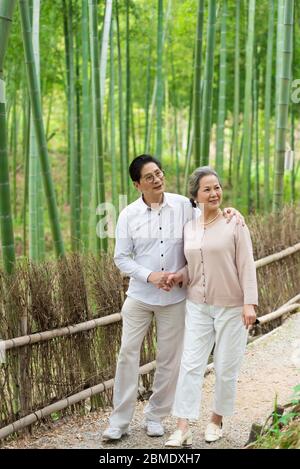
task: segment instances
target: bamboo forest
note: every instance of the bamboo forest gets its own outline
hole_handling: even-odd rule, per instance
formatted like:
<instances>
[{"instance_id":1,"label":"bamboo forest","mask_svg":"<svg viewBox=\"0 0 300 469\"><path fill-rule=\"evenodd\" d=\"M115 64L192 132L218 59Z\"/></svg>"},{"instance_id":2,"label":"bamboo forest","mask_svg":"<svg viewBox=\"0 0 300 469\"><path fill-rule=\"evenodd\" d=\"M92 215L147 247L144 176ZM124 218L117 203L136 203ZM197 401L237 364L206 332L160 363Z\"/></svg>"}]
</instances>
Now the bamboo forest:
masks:
<instances>
[{"instance_id":1,"label":"bamboo forest","mask_svg":"<svg viewBox=\"0 0 300 469\"><path fill-rule=\"evenodd\" d=\"M300 332L299 312L300 254L300 3L292 0L0 0L0 390L0 439L13 448L25 439L41 421L51 425L63 417L101 412L112 404L112 390L121 338L121 312L130 275L123 275L114 263L116 221L123 209L137 200L140 195L128 172L131 162L139 155L153 155L162 166L166 192L188 197L190 176L196 168L208 166L219 174L224 193L222 206L237 210L244 218L251 233L259 296L257 313L261 325L253 327L252 341L276 329L283 332L289 321L295 321L291 330ZM299 426L300 411L299 362L295 359L296 364L281 384L283 406L294 391L294 406L282 424L290 424L290 440L272 427L247 444L257 447L284 447L300 447ZM140 386L148 392L153 385L156 350L156 327L152 324L141 347ZM274 409L274 395L269 392L270 407L261 408L259 416L265 419ZM285 356L292 356L296 349L288 349L288 334L279 361ZM273 389L266 361L266 389ZM1 362L1 342L6 353ZM160 448L157 438L152 448ZM291 343L298 337L292 331ZM57 436L56 447L63 447ZM244 444L236 442L236 449Z\"/></svg>"}]
</instances>

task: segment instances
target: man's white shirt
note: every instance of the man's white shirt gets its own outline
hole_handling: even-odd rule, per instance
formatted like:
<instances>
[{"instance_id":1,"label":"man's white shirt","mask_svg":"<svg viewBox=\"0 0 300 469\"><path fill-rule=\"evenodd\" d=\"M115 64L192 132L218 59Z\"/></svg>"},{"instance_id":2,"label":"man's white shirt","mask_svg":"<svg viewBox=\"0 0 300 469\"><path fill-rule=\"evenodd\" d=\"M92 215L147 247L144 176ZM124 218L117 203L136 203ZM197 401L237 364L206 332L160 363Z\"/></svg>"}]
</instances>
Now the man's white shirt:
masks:
<instances>
[{"instance_id":1,"label":"man's white shirt","mask_svg":"<svg viewBox=\"0 0 300 469\"><path fill-rule=\"evenodd\" d=\"M188 198L177 194L164 193L163 203L159 206L150 208L141 197L129 205L120 213L116 228L116 241L114 259L118 268L130 277L130 281L127 295L146 304L163 306L177 303L185 299L186 295L185 288L174 287L169 293L157 288L146 280L152 272L176 272L186 265L183 246L183 228L186 222L192 220L195 211L192 207Z\"/></svg>"}]
</instances>

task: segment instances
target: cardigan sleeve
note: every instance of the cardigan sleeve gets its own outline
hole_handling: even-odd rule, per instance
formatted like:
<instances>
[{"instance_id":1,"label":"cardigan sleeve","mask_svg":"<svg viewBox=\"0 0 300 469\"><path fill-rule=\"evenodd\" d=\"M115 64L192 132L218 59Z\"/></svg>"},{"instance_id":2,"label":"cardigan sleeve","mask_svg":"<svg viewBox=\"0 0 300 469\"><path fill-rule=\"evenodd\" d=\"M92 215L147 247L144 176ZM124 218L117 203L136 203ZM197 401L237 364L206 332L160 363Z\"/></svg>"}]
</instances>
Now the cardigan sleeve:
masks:
<instances>
[{"instance_id":1,"label":"cardigan sleeve","mask_svg":"<svg viewBox=\"0 0 300 469\"><path fill-rule=\"evenodd\" d=\"M236 224L235 231L236 262L237 269L240 285L244 295L244 304L249 304L258 305L258 292L257 285L256 270L253 255L252 243L248 226L240 224Z\"/></svg>"}]
</instances>

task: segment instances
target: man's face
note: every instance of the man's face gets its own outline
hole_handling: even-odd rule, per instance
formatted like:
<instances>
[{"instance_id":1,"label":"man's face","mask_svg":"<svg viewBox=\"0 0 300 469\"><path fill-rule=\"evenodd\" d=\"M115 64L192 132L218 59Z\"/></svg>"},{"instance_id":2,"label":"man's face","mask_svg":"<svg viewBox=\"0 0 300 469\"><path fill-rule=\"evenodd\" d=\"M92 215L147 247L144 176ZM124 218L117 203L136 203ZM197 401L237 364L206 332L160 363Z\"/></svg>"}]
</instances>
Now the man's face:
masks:
<instances>
[{"instance_id":1,"label":"man's face","mask_svg":"<svg viewBox=\"0 0 300 469\"><path fill-rule=\"evenodd\" d=\"M135 187L142 193L143 193L146 198L150 198L156 197L164 192L165 188L164 179L164 175L156 163L151 162L146 164L142 168L140 181L134 183Z\"/></svg>"}]
</instances>

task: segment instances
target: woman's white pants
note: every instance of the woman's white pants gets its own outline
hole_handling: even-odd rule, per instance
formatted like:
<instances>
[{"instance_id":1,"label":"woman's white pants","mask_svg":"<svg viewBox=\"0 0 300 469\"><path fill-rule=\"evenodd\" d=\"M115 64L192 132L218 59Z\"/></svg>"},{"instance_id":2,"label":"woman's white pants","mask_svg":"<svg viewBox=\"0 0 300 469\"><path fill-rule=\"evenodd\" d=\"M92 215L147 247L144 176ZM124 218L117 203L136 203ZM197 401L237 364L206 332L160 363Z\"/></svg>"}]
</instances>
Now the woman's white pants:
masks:
<instances>
[{"instance_id":1,"label":"woman's white pants","mask_svg":"<svg viewBox=\"0 0 300 469\"><path fill-rule=\"evenodd\" d=\"M214 366L216 379L213 412L219 415L228 416L233 414L238 374L247 342L247 331L242 320L242 307L222 307L203 304L195 304L187 300L186 307L184 347L172 413L175 416L188 419L199 419L201 398L204 375L208 360L214 344Z\"/></svg>"}]
</instances>

